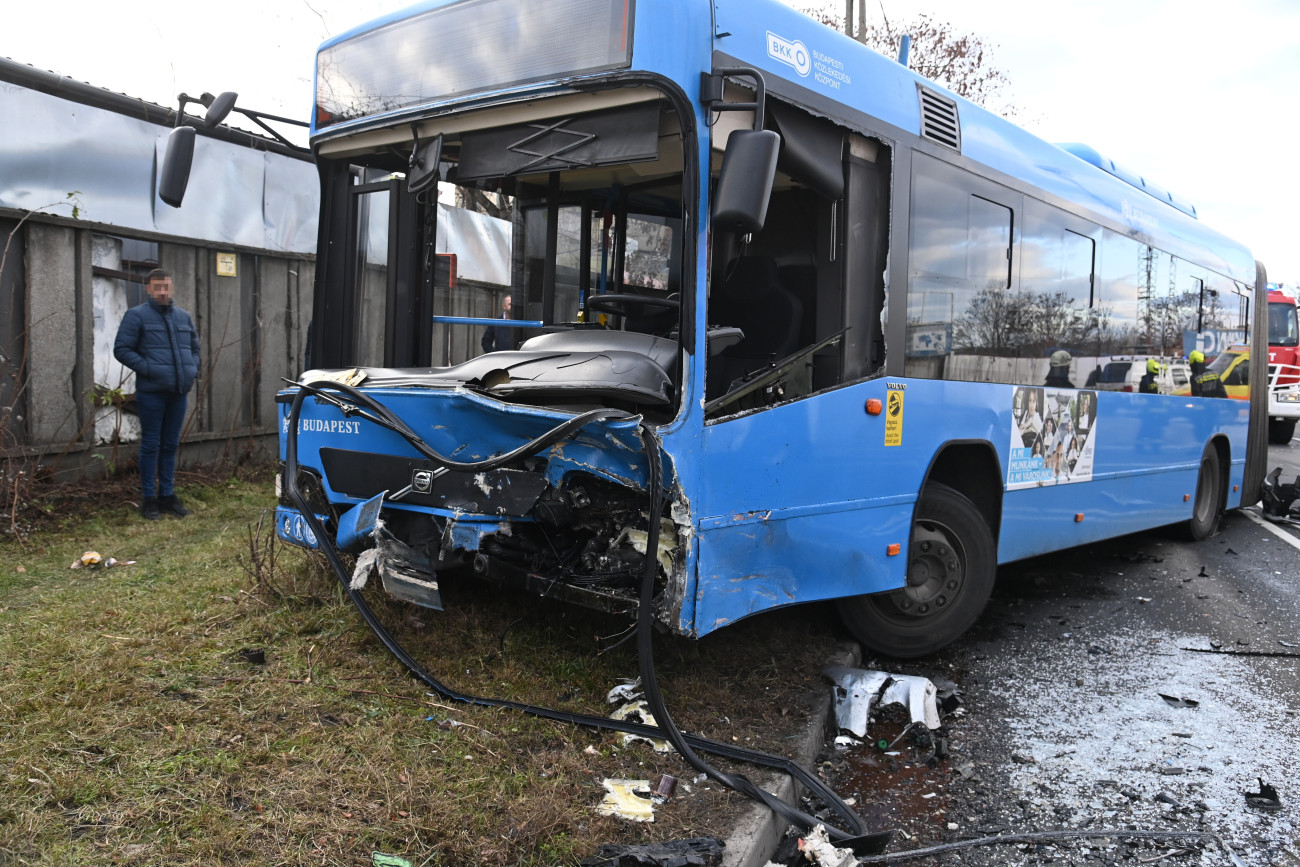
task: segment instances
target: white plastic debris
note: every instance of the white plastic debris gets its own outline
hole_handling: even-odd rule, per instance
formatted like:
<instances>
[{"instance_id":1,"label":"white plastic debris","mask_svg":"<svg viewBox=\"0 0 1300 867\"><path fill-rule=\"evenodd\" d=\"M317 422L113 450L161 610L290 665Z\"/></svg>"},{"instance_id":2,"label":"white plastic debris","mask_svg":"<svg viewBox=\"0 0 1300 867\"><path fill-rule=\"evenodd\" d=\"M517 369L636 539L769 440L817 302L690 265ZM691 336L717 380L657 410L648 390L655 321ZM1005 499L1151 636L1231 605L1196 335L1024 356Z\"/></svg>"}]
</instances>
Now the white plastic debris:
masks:
<instances>
[{"instance_id":1,"label":"white plastic debris","mask_svg":"<svg viewBox=\"0 0 1300 867\"><path fill-rule=\"evenodd\" d=\"M597 812L603 815L619 817L638 822L654 822L650 784L648 780L606 779L602 781L606 794L601 804L597 806Z\"/></svg>"},{"instance_id":2,"label":"white plastic debris","mask_svg":"<svg viewBox=\"0 0 1300 867\"><path fill-rule=\"evenodd\" d=\"M915 676L897 675L879 671L858 669L841 666L831 666L823 670L823 674L836 684L836 718L838 727L862 738L866 736L868 722L872 707L897 703L907 708L913 723L924 723L931 731L941 726L936 698L936 687L929 679Z\"/></svg>"},{"instance_id":3,"label":"white plastic debris","mask_svg":"<svg viewBox=\"0 0 1300 867\"><path fill-rule=\"evenodd\" d=\"M368 549L358 556L350 581L350 587L354 590L360 590L365 588L370 573L376 566L379 555L378 547Z\"/></svg>"},{"instance_id":4,"label":"white plastic debris","mask_svg":"<svg viewBox=\"0 0 1300 867\"><path fill-rule=\"evenodd\" d=\"M805 859L813 864L823 867L855 867L859 862L851 849L835 847L829 840L825 827L819 824L807 835L799 841L799 849Z\"/></svg>"},{"instance_id":5,"label":"white plastic debris","mask_svg":"<svg viewBox=\"0 0 1300 867\"><path fill-rule=\"evenodd\" d=\"M657 722L653 716L644 700L637 700L623 705L617 709L610 715L610 719L637 722L650 726L658 726ZM669 742L663 739L655 739L630 733L620 733L620 744L625 747L638 741L650 744L657 753L673 753L673 748Z\"/></svg>"},{"instance_id":6,"label":"white plastic debris","mask_svg":"<svg viewBox=\"0 0 1300 867\"><path fill-rule=\"evenodd\" d=\"M642 697L640 677L633 680L624 679L607 693L606 701L611 704L622 702L630 702Z\"/></svg>"}]
</instances>

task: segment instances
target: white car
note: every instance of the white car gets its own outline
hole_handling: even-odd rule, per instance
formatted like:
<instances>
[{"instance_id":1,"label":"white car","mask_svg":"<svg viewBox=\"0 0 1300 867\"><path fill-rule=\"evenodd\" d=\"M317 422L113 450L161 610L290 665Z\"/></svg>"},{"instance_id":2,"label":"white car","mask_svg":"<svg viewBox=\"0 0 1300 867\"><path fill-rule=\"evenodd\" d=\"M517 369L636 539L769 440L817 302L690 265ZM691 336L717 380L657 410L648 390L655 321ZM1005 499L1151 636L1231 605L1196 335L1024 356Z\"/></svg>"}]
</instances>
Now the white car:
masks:
<instances>
[{"instance_id":1,"label":"white car","mask_svg":"<svg viewBox=\"0 0 1300 867\"><path fill-rule=\"evenodd\" d=\"M1130 392L1137 393L1141 379L1146 374L1146 365L1149 357L1115 357L1101 367L1094 387L1099 390ZM1181 359L1162 358L1156 357L1162 368L1157 375L1158 391L1163 394L1171 394L1188 385L1190 381L1190 365Z\"/></svg>"}]
</instances>

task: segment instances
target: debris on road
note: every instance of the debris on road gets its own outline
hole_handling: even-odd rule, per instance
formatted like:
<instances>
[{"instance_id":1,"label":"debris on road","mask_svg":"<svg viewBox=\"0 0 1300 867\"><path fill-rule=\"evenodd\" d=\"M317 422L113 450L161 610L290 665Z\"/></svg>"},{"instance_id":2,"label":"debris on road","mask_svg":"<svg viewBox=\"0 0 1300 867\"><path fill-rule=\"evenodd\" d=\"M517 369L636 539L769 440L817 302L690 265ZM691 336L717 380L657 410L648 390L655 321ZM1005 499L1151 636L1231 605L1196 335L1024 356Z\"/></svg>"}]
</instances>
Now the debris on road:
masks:
<instances>
[{"instance_id":1,"label":"debris on road","mask_svg":"<svg viewBox=\"0 0 1300 867\"><path fill-rule=\"evenodd\" d=\"M699 837L659 843L639 844L602 844L596 855L585 858L579 863L580 867L712 867L721 863L724 846L723 842L713 837Z\"/></svg>"},{"instance_id":2,"label":"debris on road","mask_svg":"<svg viewBox=\"0 0 1300 867\"><path fill-rule=\"evenodd\" d=\"M675 792L678 781L676 777L668 774L662 774L660 779L654 790L653 797L656 803L663 803L672 798Z\"/></svg>"},{"instance_id":3,"label":"debris on road","mask_svg":"<svg viewBox=\"0 0 1300 867\"><path fill-rule=\"evenodd\" d=\"M821 867L855 867L859 862L852 849L835 847L830 841L824 825L817 825L812 832L800 839L798 846L805 860Z\"/></svg>"},{"instance_id":4,"label":"debris on road","mask_svg":"<svg viewBox=\"0 0 1300 867\"><path fill-rule=\"evenodd\" d=\"M1263 517L1274 522L1293 522L1292 514L1292 505L1296 499L1300 499L1300 475L1291 485L1280 482L1281 467L1279 466L1269 473L1260 488Z\"/></svg>"},{"instance_id":5,"label":"debris on road","mask_svg":"<svg viewBox=\"0 0 1300 867\"><path fill-rule=\"evenodd\" d=\"M872 708L895 703L903 705L908 711L913 723L922 723L932 731L940 728L936 686L931 680L922 677L890 674L882 671L856 669L844 666L829 666L821 673L835 683L835 713L838 727L861 738L865 737Z\"/></svg>"},{"instance_id":6,"label":"debris on road","mask_svg":"<svg viewBox=\"0 0 1300 867\"><path fill-rule=\"evenodd\" d=\"M1194 708L1199 706L1199 701L1193 699L1169 695L1161 693L1157 693L1166 703L1172 707L1181 708Z\"/></svg>"},{"instance_id":7,"label":"debris on road","mask_svg":"<svg viewBox=\"0 0 1300 867\"><path fill-rule=\"evenodd\" d=\"M1281 810L1280 798L1275 787L1265 783L1261 778L1257 778L1259 785L1259 791L1254 793L1248 792L1243 793L1248 806L1258 809L1272 811Z\"/></svg>"},{"instance_id":8,"label":"debris on road","mask_svg":"<svg viewBox=\"0 0 1300 867\"><path fill-rule=\"evenodd\" d=\"M607 778L601 782L606 790L605 798L596 809L599 814L618 817L638 822L654 822L650 784L648 780L613 779Z\"/></svg>"}]
</instances>

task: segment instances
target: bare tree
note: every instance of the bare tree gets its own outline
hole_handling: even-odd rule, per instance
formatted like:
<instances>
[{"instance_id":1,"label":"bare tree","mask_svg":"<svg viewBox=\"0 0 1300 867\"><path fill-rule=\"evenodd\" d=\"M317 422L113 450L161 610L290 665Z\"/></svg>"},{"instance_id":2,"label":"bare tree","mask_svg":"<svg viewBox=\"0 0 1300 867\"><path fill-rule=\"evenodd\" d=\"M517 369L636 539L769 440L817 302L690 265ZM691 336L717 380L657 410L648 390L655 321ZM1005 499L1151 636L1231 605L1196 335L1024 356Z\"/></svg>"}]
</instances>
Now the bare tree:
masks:
<instances>
[{"instance_id":1,"label":"bare tree","mask_svg":"<svg viewBox=\"0 0 1300 867\"><path fill-rule=\"evenodd\" d=\"M923 13L912 19L895 22L889 20L881 2L879 21L870 24L867 20L865 0L845 0L844 12L840 14L833 3L824 0L820 5L801 8L804 13L888 56L897 56L902 36L907 33L911 42L908 67L963 97L1010 118L1016 114L1015 107L1006 102L1003 94L1010 81L993 63L990 46L977 34L957 33L950 24Z\"/></svg>"}]
</instances>

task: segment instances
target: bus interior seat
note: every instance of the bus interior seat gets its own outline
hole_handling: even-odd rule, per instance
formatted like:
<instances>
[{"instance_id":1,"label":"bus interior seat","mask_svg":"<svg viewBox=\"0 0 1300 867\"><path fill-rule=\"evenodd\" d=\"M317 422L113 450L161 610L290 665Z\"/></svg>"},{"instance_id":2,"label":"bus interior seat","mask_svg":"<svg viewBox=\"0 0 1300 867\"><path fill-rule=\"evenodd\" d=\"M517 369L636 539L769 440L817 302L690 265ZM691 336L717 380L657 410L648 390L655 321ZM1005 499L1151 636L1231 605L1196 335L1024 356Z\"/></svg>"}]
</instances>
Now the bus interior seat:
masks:
<instances>
[{"instance_id":1,"label":"bus interior seat","mask_svg":"<svg viewBox=\"0 0 1300 867\"><path fill-rule=\"evenodd\" d=\"M796 294L783 286L775 259L763 255L736 258L727 266L726 277L711 300L710 323L740 328L744 338L721 352L711 370L709 393L720 394L736 379L748 372L792 353L800 346L803 315L803 306Z\"/></svg>"},{"instance_id":2,"label":"bus interior seat","mask_svg":"<svg viewBox=\"0 0 1300 867\"><path fill-rule=\"evenodd\" d=\"M780 265L778 271L782 285L794 293L802 305L804 312L809 314L805 318L798 342L801 347L815 342L817 338L815 331L816 319L812 312L817 308L816 300L818 291L816 266L812 264Z\"/></svg>"}]
</instances>

